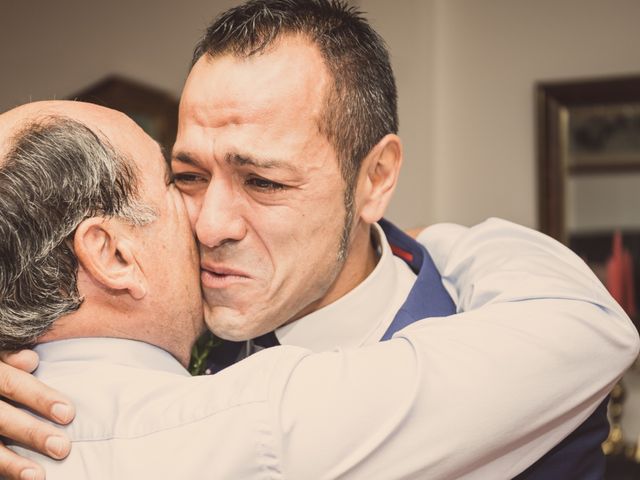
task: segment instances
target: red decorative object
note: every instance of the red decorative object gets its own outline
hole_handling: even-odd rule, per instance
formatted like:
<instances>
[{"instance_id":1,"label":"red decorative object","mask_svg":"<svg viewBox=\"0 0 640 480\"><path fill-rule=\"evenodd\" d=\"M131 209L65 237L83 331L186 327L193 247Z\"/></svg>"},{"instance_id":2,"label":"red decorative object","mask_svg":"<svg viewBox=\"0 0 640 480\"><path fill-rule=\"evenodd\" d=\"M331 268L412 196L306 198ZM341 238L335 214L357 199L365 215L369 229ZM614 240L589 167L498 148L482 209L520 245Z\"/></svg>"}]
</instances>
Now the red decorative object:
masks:
<instances>
[{"instance_id":1,"label":"red decorative object","mask_svg":"<svg viewBox=\"0 0 640 480\"><path fill-rule=\"evenodd\" d=\"M616 231L613 236L612 249L612 255L608 260L606 266L606 284L609 291L614 298L631 318L636 315L636 307L634 297L634 286L633 263L631 255L627 249L623 246L621 231Z\"/></svg>"}]
</instances>

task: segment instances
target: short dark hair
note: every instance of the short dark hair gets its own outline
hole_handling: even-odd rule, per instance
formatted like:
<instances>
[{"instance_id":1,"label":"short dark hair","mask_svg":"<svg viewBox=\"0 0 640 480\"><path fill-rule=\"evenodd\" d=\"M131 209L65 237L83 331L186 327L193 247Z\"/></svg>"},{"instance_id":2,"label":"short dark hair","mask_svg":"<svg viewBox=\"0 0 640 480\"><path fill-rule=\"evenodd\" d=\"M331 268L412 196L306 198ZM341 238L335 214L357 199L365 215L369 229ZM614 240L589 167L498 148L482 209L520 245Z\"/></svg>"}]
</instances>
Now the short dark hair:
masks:
<instances>
[{"instance_id":1,"label":"short dark hair","mask_svg":"<svg viewBox=\"0 0 640 480\"><path fill-rule=\"evenodd\" d=\"M0 349L17 349L33 345L38 337L49 329L55 320L78 309L82 302L77 287L77 261L71 248L71 238L78 225L85 219L95 215L120 217L134 224L145 224L153 218L151 210L136 201L138 189L137 172L133 163L82 123L60 116L51 116L29 123L9 140L10 147L0 166Z\"/></svg>"},{"instance_id":2,"label":"short dark hair","mask_svg":"<svg viewBox=\"0 0 640 480\"><path fill-rule=\"evenodd\" d=\"M228 53L241 57L261 53L283 35L303 35L312 41L319 49L332 77L333 85L327 93L325 108L318 127L332 144L337 154L348 192L353 189L362 161L374 145L387 134L398 132L397 91L388 53L384 41L365 20L361 12L340 0L252 0L223 13L212 22L195 48L192 66L205 54L212 57Z\"/></svg>"}]
</instances>

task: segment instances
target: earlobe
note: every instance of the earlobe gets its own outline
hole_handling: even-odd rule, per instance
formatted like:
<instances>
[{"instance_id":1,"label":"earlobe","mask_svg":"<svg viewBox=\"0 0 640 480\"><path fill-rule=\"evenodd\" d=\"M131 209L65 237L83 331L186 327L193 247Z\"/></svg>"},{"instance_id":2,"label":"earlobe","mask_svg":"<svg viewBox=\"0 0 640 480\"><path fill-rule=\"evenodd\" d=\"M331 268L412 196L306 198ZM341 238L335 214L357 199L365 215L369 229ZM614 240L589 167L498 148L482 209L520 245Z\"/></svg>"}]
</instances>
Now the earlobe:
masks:
<instances>
[{"instance_id":1,"label":"earlobe","mask_svg":"<svg viewBox=\"0 0 640 480\"><path fill-rule=\"evenodd\" d=\"M372 224L381 219L391 199L397 183L402 161L402 145L398 136L394 134L388 134L376 144L364 161L361 174L365 175L363 189L363 197L361 201L360 216L365 223Z\"/></svg>"},{"instance_id":2,"label":"earlobe","mask_svg":"<svg viewBox=\"0 0 640 480\"><path fill-rule=\"evenodd\" d=\"M99 217L92 217L83 221L78 227L74 236L73 246L78 261L85 271L99 284L110 290L127 291L132 298L139 300L146 296L147 284L144 275L138 264L130 241L119 234L118 230L112 221Z\"/></svg>"}]
</instances>

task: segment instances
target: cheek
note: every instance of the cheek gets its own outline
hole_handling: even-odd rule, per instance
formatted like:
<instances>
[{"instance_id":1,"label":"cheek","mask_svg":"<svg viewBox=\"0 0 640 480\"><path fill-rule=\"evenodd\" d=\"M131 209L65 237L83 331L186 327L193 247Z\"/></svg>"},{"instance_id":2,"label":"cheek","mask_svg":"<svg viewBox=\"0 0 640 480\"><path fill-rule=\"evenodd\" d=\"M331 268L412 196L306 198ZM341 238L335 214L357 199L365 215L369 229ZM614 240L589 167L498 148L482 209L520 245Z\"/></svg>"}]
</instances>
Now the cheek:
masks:
<instances>
[{"instance_id":1,"label":"cheek","mask_svg":"<svg viewBox=\"0 0 640 480\"><path fill-rule=\"evenodd\" d=\"M268 206L253 204L246 214L246 218L260 245L253 244L256 255L261 248L266 255L262 257L263 261L269 258L275 271L276 283L292 289L291 283L299 283L301 277L312 275L318 270L325 271L325 264L331 264L337 255L344 223L345 211L342 189L328 184L325 189L298 195L285 206Z\"/></svg>"},{"instance_id":2,"label":"cheek","mask_svg":"<svg viewBox=\"0 0 640 480\"><path fill-rule=\"evenodd\" d=\"M253 233L246 238L246 248L250 246L251 254L254 259L254 268L260 269L265 278L270 284L268 288L273 296L276 291L283 289L288 290L292 288L292 284L299 284L301 272L306 269L307 261L307 239L316 235L311 234L311 230L299 213L289 209L279 208L275 209L259 208L253 211L248 222Z\"/></svg>"},{"instance_id":3,"label":"cheek","mask_svg":"<svg viewBox=\"0 0 640 480\"><path fill-rule=\"evenodd\" d=\"M324 270L326 265L330 265L337 256L344 222L344 208L326 205L318 205L309 211L296 215L291 218L283 218L275 219L266 225L270 236L268 244L271 248L271 253L275 256L277 268L284 275L289 275L292 279L312 275Z\"/></svg>"}]
</instances>

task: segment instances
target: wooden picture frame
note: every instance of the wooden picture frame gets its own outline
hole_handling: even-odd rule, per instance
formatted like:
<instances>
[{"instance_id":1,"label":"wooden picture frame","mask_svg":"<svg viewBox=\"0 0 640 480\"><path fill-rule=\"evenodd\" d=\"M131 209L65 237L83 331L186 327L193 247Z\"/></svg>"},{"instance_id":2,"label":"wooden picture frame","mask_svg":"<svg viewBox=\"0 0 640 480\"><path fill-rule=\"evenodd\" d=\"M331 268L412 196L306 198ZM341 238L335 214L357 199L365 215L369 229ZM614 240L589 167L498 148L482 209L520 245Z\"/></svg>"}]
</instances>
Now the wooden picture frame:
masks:
<instances>
[{"instance_id":1,"label":"wooden picture frame","mask_svg":"<svg viewBox=\"0 0 640 480\"><path fill-rule=\"evenodd\" d=\"M127 78L116 75L111 75L69 97L69 99L93 103L117 110L126 114L142 127L144 131L161 144L167 154L171 152L176 137L178 117L178 99L172 95L155 87Z\"/></svg>"},{"instance_id":2,"label":"wooden picture frame","mask_svg":"<svg viewBox=\"0 0 640 480\"><path fill-rule=\"evenodd\" d=\"M566 243L567 239L565 228L565 185L568 175L578 175L618 171L640 171L640 140L635 147L636 135L640 135L640 75L610 78L572 81L543 82L536 85L538 175L538 218L540 230ZM576 155L576 149L572 150L572 142L575 137L575 125L590 128L589 122L595 127L591 143L601 150ZM617 136L615 147L611 146L611 125L607 126L607 122L614 123L623 118L622 126L612 133ZM621 135L628 145L619 148ZM572 124L572 117L581 120ZM598 146L594 139L602 140Z\"/></svg>"}]
</instances>

